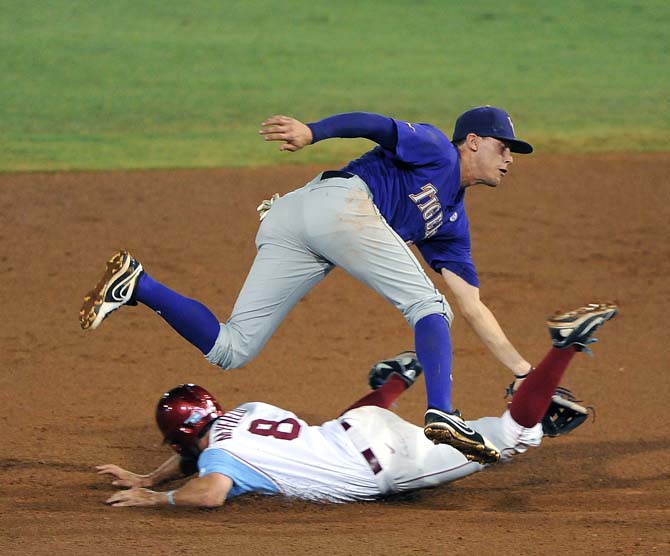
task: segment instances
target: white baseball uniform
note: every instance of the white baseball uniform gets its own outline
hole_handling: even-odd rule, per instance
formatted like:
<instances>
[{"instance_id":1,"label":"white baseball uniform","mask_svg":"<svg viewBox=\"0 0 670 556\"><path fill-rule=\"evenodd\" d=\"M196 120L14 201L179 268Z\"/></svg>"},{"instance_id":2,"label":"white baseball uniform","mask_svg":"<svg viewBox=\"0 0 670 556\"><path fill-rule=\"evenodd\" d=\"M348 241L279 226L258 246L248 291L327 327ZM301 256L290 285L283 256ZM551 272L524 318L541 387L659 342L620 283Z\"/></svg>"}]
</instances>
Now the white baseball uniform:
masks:
<instances>
[{"instance_id":1,"label":"white baseball uniform","mask_svg":"<svg viewBox=\"0 0 670 556\"><path fill-rule=\"evenodd\" d=\"M224 474L233 480L234 485L229 496L253 492L284 495L303 499L338 502L375 499L381 496L433 486L458 479L484 469L483 465L469 461L458 451L448 445L435 445L424 436L423 429L409 423L390 411L373 405L357 408L319 426L311 426L291 412L263 403L254 402L242 405L216 420L209 433L210 444L198 461L201 476L215 472ZM526 451L529 446L539 446L542 436L541 424L530 429L519 426L506 411L500 418L490 417L468 422L469 426L483 434L497 446L505 459Z\"/></svg>"}]
</instances>

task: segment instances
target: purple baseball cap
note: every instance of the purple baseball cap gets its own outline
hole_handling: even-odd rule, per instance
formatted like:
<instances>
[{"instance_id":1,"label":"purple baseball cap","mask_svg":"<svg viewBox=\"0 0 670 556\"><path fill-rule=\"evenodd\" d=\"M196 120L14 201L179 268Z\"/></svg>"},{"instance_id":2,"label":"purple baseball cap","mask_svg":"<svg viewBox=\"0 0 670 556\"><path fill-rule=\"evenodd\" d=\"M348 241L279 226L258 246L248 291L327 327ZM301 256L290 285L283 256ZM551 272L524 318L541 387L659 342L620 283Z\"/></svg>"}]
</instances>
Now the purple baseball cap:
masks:
<instances>
[{"instance_id":1,"label":"purple baseball cap","mask_svg":"<svg viewBox=\"0 0 670 556\"><path fill-rule=\"evenodd\" d=\"M492 137L509 143L511 151L516 153L529 154L533 152L533 147L528 143L516 138L511 118L507 112L499 108L487 105L474 108L465 112L459 116L455 124L452 141L457 142L465 138L470 133L485 137Z\"/></svg>"}]
</instances>

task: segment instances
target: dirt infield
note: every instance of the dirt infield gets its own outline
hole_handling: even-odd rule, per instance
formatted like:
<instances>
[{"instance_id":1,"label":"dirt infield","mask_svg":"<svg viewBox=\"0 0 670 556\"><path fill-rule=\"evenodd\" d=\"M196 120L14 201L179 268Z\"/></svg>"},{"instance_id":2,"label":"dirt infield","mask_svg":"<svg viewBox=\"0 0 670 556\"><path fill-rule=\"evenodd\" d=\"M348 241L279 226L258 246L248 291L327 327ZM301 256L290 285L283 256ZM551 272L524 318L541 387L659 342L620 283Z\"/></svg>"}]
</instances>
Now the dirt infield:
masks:
<instances>
[{"instance_id":1,"label":"dirt infield","mask_svg":"<svg viewBox=\"0 0 670 556\"><path fill-rule=\"evenodd\" d=\"M667 322L670 309L670 155L520 158L500 190L474 188L467 197L482 296L524 356L537 361L550 345L543 323L546 314L594 300L618 300L622 314L603 329L593 357L577 356L564 383L597 408L597 419L564 439L548 439L539 450L456 483L386 502L344 505L321 505L258 497L235 500L218 510L109 508L101 502L114 490L92 470L95 464L112 463L147 472L167 456L152 419L159 394L180 382L193 381L215 392L227 407L253 399L289 408L313 423L329 419L364 392L367 370L373 361L411 346L412 333L393 307L338 270L299 303L259 357L244 369L225 373L215 369L147 308L123 309L94 333L80 331L77 316L83 294L95 283L107 257L118 247L129 248L155 277L208 304L222 320L226 319L254 255L257 202L275 192L287 192L324 168L1 175L0 180L0 282L2 294L0 369L0 554L34 555L264 554L390 555L421 554L670 554L670 433L666 424L670 389ZM496 364L458 315L453 328L455 351L455 403L470 417L503 412L502 393L511 375ZM401 398L398 413L415 423L421 421L425 396L421 384Z\"/></svg>"}]
</instances>

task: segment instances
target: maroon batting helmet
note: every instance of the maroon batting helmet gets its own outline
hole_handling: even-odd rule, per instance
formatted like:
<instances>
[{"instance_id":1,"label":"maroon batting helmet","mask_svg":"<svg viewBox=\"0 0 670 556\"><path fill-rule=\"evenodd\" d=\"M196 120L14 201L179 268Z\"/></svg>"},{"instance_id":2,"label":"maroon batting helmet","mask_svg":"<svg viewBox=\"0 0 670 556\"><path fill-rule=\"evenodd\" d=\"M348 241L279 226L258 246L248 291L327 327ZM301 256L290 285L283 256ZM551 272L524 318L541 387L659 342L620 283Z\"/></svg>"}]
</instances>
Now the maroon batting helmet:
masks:
<instances>
[{"instance_id":1,"label":"maroon batting helmet","mask_svg":"<svg viewBox=\"0 0 670 556\"><path fill-rule=\"evenodd\" d=\"M156 421L164 437L164 442L184 448L196 444L201 433L206 426L224 413L218 401L207 391L202 387L192 384L183 384L165 393L159 401L156 411Z\"/></svg>"}]
</instances>

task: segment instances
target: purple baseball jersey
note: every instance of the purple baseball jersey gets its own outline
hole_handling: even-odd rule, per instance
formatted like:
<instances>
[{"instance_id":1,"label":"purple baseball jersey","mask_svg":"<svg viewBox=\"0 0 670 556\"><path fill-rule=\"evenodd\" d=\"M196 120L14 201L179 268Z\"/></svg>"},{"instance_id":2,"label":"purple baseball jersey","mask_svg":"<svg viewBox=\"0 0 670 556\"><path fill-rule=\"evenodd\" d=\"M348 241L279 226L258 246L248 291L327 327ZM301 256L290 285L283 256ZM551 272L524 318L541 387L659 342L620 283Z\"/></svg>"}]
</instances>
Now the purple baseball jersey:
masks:
<instances>
[{"instance_id":1,"label":"purple baseball jersey","mask_svg":"<svg viewBox=\"0 0 670 556\"><path fill-rule=\"evenodd\" d=\"M372 192L375 204L389 224L403 240L416 244L422 255L431 267L438 273L442 267L450 270L474 286L480 285L471 255L471 246L468 220L463 201L464 191L460 189L460 170L457 150L443 132L431 125L393 120L397 130L397 143L394 150L378 146L347 165L343 170L357 175L364 180Z\"/></svg>"}]
</instances>

